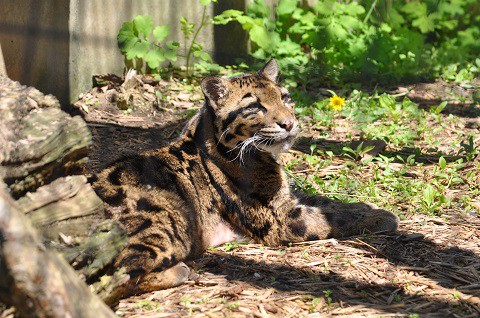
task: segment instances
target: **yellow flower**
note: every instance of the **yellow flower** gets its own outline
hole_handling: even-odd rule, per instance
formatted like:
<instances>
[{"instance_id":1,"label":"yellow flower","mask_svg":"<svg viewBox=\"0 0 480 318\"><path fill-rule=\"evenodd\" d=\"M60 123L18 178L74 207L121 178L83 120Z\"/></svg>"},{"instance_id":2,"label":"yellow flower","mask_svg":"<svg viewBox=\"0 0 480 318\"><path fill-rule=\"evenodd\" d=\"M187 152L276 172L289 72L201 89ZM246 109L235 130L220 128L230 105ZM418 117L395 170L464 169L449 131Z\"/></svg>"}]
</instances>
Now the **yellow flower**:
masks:
<instances>
[{"instance_id":1,"label":"yellow flower","mask_svg":"<svg viewBox=\"0 0 480 318\"><path fill-rule=\"evenodd\" d=\"M334 95L334 96L330 98L330 105L333 110L341 110L342 107L345 103L345 98L342 98L336 95Z\"/></svg>"}]
</instances>

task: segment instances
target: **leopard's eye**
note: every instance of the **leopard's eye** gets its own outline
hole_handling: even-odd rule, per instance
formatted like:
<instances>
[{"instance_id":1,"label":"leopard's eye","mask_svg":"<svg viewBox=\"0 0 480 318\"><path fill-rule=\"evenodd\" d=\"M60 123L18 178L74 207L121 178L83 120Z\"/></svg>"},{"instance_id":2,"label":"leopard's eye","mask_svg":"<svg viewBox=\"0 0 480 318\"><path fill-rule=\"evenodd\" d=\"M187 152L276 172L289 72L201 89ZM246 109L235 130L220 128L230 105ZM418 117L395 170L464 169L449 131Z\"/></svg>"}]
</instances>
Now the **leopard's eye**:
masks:
<instances>
[{"instance_id":1,"label":"leopard's eye","mask_svg":"<svg viewBox=\"0 0 480 318\"><path fill-rule=\"evenodd\" d=\"M252 111L256 110L256 111L260 110L262 111L266 111L266 108L260 104L261 103L257 101L253 103L248 106L247 109L248 111Z\"/></svg>"},{"instance_id":2,"label":"leopard's eye","mask_svg":"<svg viewBox=\"0 0 480 318\"><path fill-rule=\"evenodd\" d=\"M282 101L284 102L286 106L293 107L295 103L293 101L290 96L291 95L284 93L286 94L282 94L281 97Z\"/></svg>"}]
</instances>

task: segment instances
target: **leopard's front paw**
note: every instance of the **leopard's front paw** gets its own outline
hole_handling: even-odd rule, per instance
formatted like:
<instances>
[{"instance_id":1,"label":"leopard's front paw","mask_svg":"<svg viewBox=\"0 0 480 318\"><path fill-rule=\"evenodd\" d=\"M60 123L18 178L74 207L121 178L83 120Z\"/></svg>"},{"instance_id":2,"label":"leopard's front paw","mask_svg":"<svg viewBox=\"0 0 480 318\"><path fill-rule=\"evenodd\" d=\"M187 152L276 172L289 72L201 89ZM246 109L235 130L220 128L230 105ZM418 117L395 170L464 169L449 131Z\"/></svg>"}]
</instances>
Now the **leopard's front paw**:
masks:
<instances>
[{"instance_id":1,"label":"leopard's front paw","mask_svg":"<svg viewBox=\"0 0 480 318\"><path fill-rule=\"evenodd\" d=\"M367 212L363 219L363 222L361 222L361 226L365 230L371 233L387 231L396 231L398 228L400 218L395 214L391 212L381 209L376 208L371 210Z\"/></svg>"},{"instance_id":2,"label":"leopard's front paw","mask_svg":"<svg viewBox=\"0 0 480 318\"><path fill-rule=\"evenodd\" d=\"M336 202L329 205L330 210L329 217L327 213L327 219L330 219L331 229L331 236L336 237L349 236L361 234L366 232L371 233L390 231L396 231L399 224L399 219L397 215L388 211L379 208L373 204L359 202L357 203L350 203Z\"/></svg>"}]
</instances>

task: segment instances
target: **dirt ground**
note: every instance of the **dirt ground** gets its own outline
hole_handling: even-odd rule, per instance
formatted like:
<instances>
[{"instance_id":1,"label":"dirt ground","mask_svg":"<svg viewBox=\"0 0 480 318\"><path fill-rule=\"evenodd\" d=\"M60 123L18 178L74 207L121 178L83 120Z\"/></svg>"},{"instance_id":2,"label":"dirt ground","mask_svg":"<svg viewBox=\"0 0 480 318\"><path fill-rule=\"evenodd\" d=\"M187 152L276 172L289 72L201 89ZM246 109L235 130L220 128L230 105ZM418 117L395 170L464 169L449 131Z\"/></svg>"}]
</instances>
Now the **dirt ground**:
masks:
<instances>
[{"instance_id":1,"label":"dirt ground","mask_svg":"<svg viewBox=\"0 0 480 318\"><path fill-rule=\"evenodd\" d=\"M234 244L211 250L190 265L194 273L188 283L179 287L150 293L122 300L115 312L122 317L317 317L336 316L361 317L480 317L480 220L477 213L470 215L456 211L450 211L439 217L430 217L423 215L412 215L401 223L399 233L357 236L343 240L328 240L303 243L276 249L250 243ZM174 80L166 81L148 77L133 77L126 81L110 75L97 79L98 86L83 95L75 105L84 116L92 130L94 141L86 173L93 173L123 153L163 146L177 136L187 118L204 103L197 87ZM410 90L409 98L428 106L446 98L441 92L455 92L465 106L471 102L467 89L443 82L400 88L396 92ZM478 108L458 107L452 101L445 111L461 116L466 129L478 130L479 120ZM309 151L309 141L316 139L315 129L307 129L294 151ZM339 126L330 143L340 143L349 127L342 130L341 120Z\"/></svg>"}]
</instances>

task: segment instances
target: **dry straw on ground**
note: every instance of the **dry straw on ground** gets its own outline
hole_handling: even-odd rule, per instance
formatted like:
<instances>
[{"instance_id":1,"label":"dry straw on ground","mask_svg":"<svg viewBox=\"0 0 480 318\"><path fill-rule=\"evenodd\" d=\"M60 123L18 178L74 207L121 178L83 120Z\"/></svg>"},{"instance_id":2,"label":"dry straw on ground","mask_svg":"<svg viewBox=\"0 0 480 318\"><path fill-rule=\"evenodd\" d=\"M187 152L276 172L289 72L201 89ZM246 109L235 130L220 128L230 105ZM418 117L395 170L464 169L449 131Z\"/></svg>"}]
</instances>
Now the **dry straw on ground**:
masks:
<instances>
[{"instance_id":1,"label":"dry straw on ground","mask_svg":"<svg viewBox=\"0 0 480 318\"><path fill-rule=\"evenodd\" d=\"M478 317L480 313L480 256L479 252L480 224L477 218L451 215L448 221L444 218L429 218L421 216L402 222L400 233L368 235L340 240L327 240L302 243L283 248L269 248L256 244L244 244L227 253L224 249L211 250L191 265L195 270L196 276L185 285L123 300L116 311L122 317L321 317L329 316L373 317L414 317L416 313L423 317Z\"/></svg>"}]
</instances>

